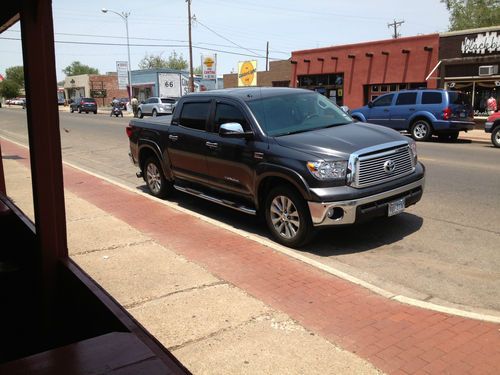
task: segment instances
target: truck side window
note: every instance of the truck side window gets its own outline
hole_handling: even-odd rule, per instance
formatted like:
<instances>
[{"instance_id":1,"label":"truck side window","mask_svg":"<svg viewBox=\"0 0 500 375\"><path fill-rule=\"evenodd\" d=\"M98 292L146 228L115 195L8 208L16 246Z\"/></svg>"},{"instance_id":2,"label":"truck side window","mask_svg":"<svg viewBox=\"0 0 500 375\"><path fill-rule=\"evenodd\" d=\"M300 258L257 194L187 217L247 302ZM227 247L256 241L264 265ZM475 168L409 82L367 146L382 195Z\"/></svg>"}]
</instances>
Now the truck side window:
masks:
<instances>
[{"instance_id":1,"label":"truck side window","mask_svg":"<svg viewBox=\"0 0 500 375\"><path fill-rule=\"evenodd\" d=\"M189 102L183 104L182 110L179 121L179 124L184 127L200 130L205 130L206 126L206 122L208 115L210 106L210 102Z\"/></svg>"},{"instance_id":2,"label":"truck side window","mask_svg":"<svg viewBox=\"0 0 500 375\"><path fill-rule=\"evenodd\" d=\"M218 133L220 125L226 123L235 122L240 124L243 128L246 131L250 130L245 117L241 110L236 107L235 106L223 103L218 103L216 109L214 124L214 132Z\"/></svg>"},{"instance_id":3,"label":"truck side window","mask_svg":"<svg viewBox=\"0 0 500 375\"><path fill-rule=\"evenodd\" d=\"M417 93L415 92L411 93L399 93L398 97L396 101L396 105L412 105L416 104L416 101Z\"/></svg>"},{"instance_id":4,"label":"truck side window","mask_svg":"<svg viewBox=\"0 0 500 375\"><path fill-rule=\"evenodd\" d=\"M373 103L373 107L388 106L390 106L391 105L394 94L390 94L388 95L380 96L380 97L376 99Z\"/></svg>"}]
</instances>

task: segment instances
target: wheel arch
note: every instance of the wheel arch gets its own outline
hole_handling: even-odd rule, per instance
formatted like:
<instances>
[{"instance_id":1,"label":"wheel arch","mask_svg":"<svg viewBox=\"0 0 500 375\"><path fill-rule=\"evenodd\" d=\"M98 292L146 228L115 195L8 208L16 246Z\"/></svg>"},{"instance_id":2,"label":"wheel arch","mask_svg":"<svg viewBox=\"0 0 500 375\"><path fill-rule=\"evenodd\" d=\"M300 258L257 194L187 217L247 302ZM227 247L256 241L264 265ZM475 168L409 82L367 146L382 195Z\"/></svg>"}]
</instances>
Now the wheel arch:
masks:
<instances>
[{"instance_id":1,"label":"wheel arch","mask_svg":"<svg viewBox=\"0 0 500 375\"><path fill-rule=\"evenodd\" d=\"M138 159L140 169L144 172L144 165L147 160L151 157L155 157L159 161L163 171L164 176L168 179L172 179L171 171L170 167L165 163L164 158L160 155L162 155L160 147L155 142L148 140L142 140L139 146Z\"/></svg>"}]
</instances>

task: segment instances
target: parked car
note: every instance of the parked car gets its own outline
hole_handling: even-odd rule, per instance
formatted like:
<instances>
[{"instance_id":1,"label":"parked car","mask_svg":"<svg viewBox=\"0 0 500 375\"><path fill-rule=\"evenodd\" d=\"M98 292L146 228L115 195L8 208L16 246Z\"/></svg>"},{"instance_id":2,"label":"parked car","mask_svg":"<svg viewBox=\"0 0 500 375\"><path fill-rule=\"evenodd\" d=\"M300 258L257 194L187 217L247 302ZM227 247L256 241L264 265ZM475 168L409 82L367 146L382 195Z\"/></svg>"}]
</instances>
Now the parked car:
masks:
<instances>
[{"instance_id":1,"label":"parked car","mask_svg":"<svg viewBox=\"0 0 500 375\"><path fill-rule=\"evenodd\" d=\"M143 177L152 196L165 197L174 189L252 215L262 214L274 239L287 246L300 247L311 239L317 228L355 223L380 217L397 215L420 200L423 193L425 168L418 160L415 141L391 129L385 127L357 122L324 96L301 88L255 88L217 90L190 94L180 98L172 115L167 119L131 120L126 130L129 139L131 160L139 169L136 177Z\"/></svg>"},{"instance_id":2,"label":"parked car","mask_svg":"<svg viewBox=\"0 0 500 375\"><path fill-rule=\"evenodd\" d=\"M83 97L81 98L76 98L70 105L70 112L72 113L77 110L79 114L83 112L87 113L92 112L97 115L97 104L95 99L93 98L87 98Z\"/></svg>"},{"instance_id":3,"label":"parked car","mask_svg":"<svg viewBox=\"0 0 500 375\"><path fill-rule=\"evenodd\" d=\"M138 112L138 117L142 118L147 115L155 117L161 115L173 114L172 113L178 98L164 97L150 97L144 102L139 105Z\"/></svg>"},{"instance_id":4,"label":"parked car","mask_svg":"<svg viewBox=\"0 0 500 375\"><path fill-rule=\"evenodd\" d=\"M494 146L496 147L500 147L500 111L498 111L490 115L485 123L485 132L490 133L491 133L491 140Z\"/></svg>"},{"instance_id":5,"label":"parked car","mask_svg":"<svg viewBox=\"0 0 500 375\"><path fill-rule=\"evenodd\" d=\"M466 131L474 129L473 109L468 96L463 92L437 89L418 89L416 90L403 90L382 95L363 107L352 110L351 114L354 119L365 122L386 126L401 131L408 131L416 141L425 141L430 139L433 134L437 135L440 140L457 140L460 131Z\"/></svg>"}]
</instances>

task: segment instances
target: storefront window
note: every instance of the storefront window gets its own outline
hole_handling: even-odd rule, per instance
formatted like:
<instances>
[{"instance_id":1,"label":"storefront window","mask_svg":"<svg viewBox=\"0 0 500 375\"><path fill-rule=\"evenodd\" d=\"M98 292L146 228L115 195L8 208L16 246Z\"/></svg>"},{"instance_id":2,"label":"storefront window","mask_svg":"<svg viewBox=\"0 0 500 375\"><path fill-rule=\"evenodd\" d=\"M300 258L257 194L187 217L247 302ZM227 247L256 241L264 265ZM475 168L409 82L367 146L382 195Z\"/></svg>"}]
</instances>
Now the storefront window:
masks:
<instances>
[{"instance_id":1,"label":"storefront window","mask_svg":"<svg viewBox=\"0 0 500 375\"><path fill-rule=\"evenodd\" d=\"M488 116L488 99L493 98L497 101L497 109L500 102L500 87L498 81L471 81L467 82L448 82L446 86L447 90L455 90L460 91L467 95L473 105L474 115L478 117Z\"/></svg>"}]
</instances>

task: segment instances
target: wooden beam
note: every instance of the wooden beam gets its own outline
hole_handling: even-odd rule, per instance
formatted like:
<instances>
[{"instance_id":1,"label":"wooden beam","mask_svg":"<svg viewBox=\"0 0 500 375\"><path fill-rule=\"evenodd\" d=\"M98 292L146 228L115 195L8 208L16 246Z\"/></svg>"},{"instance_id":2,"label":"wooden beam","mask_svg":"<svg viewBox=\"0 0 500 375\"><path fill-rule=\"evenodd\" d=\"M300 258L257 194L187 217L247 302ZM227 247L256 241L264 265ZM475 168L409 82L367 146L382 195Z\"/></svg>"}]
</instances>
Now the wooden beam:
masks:
<instances>
[{"instance_id":1,"label":"wooden beam","mask_svg":"<svg viewBox=\"0 0 500 375\"><path fill-rule=\"evenodd\" d=\"M67 245L62 166L61 146L59 126L59 115L57 105L57 84L55 64L53 20L50 0L23 0L21 11L21 27L25 82L27 97L27 117L33 190L36 232L45 275L51 275L58 258L67 257Z\"/></svg>"}]
</instances>

